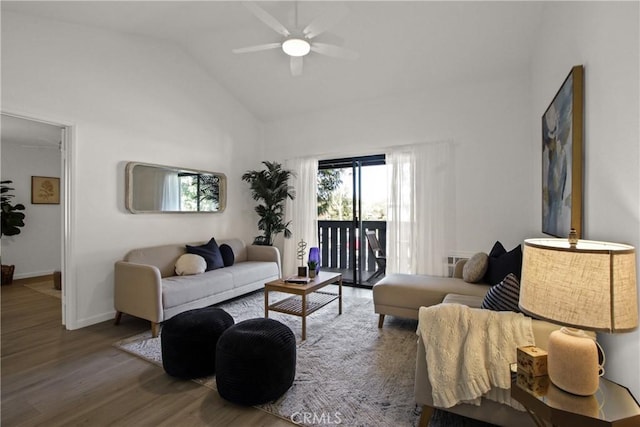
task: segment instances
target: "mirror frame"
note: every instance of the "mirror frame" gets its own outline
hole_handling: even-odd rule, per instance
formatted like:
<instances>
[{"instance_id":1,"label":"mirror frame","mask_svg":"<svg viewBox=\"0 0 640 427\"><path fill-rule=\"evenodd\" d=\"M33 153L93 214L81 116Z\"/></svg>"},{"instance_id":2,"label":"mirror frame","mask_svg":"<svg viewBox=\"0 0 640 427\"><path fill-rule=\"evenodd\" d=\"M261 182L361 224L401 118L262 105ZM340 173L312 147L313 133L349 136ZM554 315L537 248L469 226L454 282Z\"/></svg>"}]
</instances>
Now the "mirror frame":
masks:
<instances>
[{"instance_id":1,"label":"mirror frame","mask_svg":"<svg viewBox=\"0 0 640 427\"><path fill-rule=\"evenodd\" d=\"M226 208L227 192L227 179L224 173L163 165L139 162L128 162L125 169L125 206L128 211L134 214L150 213L169 214L214 214L223 212ZM151 210L139 210L134 208L133 203L133 171L136 166L143 166L174 170L178 172L185 172L202 174L202 173L215 175L219 177L219 209L215 211L173 211Z\"/></svg>"}]
</instances>

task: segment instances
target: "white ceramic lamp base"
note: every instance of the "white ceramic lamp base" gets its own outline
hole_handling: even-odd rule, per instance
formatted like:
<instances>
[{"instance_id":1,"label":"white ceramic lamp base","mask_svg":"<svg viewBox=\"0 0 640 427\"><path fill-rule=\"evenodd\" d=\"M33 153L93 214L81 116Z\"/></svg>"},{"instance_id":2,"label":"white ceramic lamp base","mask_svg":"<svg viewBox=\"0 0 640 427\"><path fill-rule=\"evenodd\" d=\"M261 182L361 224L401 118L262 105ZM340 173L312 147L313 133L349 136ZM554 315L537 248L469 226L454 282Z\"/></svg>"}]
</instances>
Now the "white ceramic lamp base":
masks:
<instances>
[{"instance_id":1,"label":"white ceramic lamp base","mask_svg":"<svg viewBox=\"0 0 640 427\"><path fill-rule=\"evenodd\" d=\"M548 375L553 384L565 391L580 396L591 396L598 390L601 367L598 362L598 351L595 341L581 330L563 327L559 330L552 332L549 337L548 352Z\"/></svg>"}]
</instances>

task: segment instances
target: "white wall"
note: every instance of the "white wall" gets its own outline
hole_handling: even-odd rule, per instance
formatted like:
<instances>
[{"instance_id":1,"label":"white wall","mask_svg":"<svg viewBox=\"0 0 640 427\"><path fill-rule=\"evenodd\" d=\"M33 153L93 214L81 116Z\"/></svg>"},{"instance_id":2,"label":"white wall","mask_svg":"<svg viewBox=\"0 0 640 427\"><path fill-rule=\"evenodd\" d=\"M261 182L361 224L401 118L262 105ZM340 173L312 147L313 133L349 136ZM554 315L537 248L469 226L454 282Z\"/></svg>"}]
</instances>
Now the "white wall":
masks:
<instances>
[{"instance_id":1,"label":"white wall","mask_svg":"<svg viewBox=\"0 0 640 427\"><path fill-rule=\"evenodd\" d=\"M435 87L430 90L393 98L381 98L369 102L327 111L303 115L265 124L265 143L273 157L283 159L301 156L338 157L345 155L383 153L385 148L396 145L449 140L455 143L455 171L456 181L452 188L456 193L456 251L460 253L488 252L495 241L499 240L510 249L526 238L535 214L532 210L534 202L530 196L530 177L532 173L529 144L531 135L529 77L527 72L513 78L494 81L477 81L445 87Z\"/></svg>"},{"instance_id":2,"label":"white wall","mask_svg":"<svg viewBox=\"0 0 640 427\"><path fill-rule=\"evenodd\" d=\"M22 203L25 207L25 227L21 227L21 234L14 236L2 236L2 264L15 265L14 279L45 275L61 269L61 205L31 204L31 176L39 176L60 177L60 153L57 146L41 147L26 146L3 138L2 143L2 160L1 164L2 180L10 180L14 182L10 186L15 189L13 203Z\"/></svg>"},{"instance_id":3,"label":"white wall","mask_svg":"<svg viewBox=\"0 0 640 427\"><path fill-rule=\"evenodd\" d=\"M2 110L51 120L55 118L74 129L73 225L72 245L75 256L75 269L66 273L77 283L76 314L66 321L72 329L111 318L113 314L113 264L132 248L167 243L205 240L212 236L223 238L233 236L250 240L254 234L255 220L246 185L239 180L245 169L254 169L262 158L260 124L219 85L194 63L191 58L173 45L141 37L51 21L20 14L2 13ZM228 176L228 209L222 214L129 214L124 207L124 169L127 161L139 161L222 172Z\"/></svg>"},{"instance_id":4,"label":"white wall","mask_svg":"<svg viewBox=\"0 0 640 427\"><path fill-rule=\"evenodd\" d=\"M532 83L531 88L533 112L532 120L535 131L532 135L531 149L534 166L532 198L536 201L534 211L541 212L541 171L539 156L541 148L540 119L573 65L584 64L585 69L584 184L584 238L629 243L638 248L640 244L640 185L639 80L639 2L547 2L545 6L544 15L532 60ZM606 376L629 387L636 397L640 396L640 335L637 330L631 333L614 335L600 334L599 341L604 345L607 357ZM540 219L537 214L532 229L540 231Z\"/></svg>"}]
</instances>

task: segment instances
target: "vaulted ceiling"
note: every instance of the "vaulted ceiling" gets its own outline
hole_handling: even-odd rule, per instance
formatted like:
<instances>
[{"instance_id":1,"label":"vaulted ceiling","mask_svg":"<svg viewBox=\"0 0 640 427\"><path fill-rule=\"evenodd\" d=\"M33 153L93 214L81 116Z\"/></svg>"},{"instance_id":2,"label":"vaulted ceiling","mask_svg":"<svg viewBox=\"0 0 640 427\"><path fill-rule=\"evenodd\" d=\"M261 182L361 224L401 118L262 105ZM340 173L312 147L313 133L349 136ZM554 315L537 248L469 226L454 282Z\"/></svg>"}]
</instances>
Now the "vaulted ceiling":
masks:
<instances>
[{"instance_id":1,"label":"vaulted ceiling","mask_svg":"<svg viewBox=\"0 0 640 427\"><path fill-rule=\"evenodd\" d=\"M281 41L281 37L254 16L238 1L196 1L18 2L2 1L2 10L37 15L42 17L159 39L178 45L258 118L267 121L291 115L389 96L396 96L444 85L454 85L469 81L476 82L511 75L527 69L534 36L543 12L542 2L368 1L302 1L298 3L298 20L301 27L319 16L346 8L347 16L316 40L346 47L359 53L357 60L337 59L312 53L304 58L303 76L291 77L288 57L279 49L247 54L234 54L231 49L253 45ZM289 1L259 2L259 5L288 27L293 26L294 3Z\"/></svg>"}]
</instances>

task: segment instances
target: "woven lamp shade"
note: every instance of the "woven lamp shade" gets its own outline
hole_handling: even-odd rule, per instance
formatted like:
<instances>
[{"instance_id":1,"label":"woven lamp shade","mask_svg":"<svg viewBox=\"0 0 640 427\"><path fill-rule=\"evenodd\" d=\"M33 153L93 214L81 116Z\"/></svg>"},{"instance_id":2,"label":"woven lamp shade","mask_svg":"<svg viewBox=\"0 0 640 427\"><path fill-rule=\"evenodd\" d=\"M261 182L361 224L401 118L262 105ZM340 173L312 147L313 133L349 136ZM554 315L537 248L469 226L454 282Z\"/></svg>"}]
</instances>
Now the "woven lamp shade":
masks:
<instances>
[{"instance_id":1,"label":"woven lamp shade","mask_svg":"<svg viewBox=\"0 0 640 427\"><path fill-rule=\"evenodd\" d=\"M638 315L635 254L635 249L631 246L613 243L579 240L575 247L571 247L566 239L527 239L524 244L522 276L519 305L525 313L567 326L582 329L607 332L623 332L632 330L638 326Z\"/></svg>"}]
</instances>

